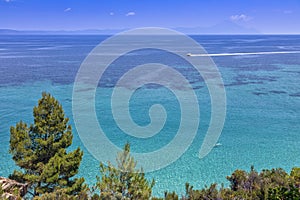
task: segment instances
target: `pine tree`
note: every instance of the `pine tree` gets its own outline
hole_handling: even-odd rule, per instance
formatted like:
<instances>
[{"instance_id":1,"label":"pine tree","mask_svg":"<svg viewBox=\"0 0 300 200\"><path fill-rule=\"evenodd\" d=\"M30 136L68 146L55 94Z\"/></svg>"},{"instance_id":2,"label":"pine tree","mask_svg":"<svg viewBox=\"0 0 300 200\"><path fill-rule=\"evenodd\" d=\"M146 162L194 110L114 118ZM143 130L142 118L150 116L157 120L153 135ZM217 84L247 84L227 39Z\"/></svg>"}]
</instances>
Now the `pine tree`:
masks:
<instances>
[{"instance_id":1,"label":"pine tree","mask_svg":"<svg viewBox=\"0 0 300 200\"><path fill-rule=\"evenodd\" d=\"M128 143L124 146L124 150L118 154L117 158L117 162L118 166L116 167L109 163L106 167L102 162L100 165L101 178L98 177L97 187L100 189L100 199L123 199L121 200L130 199L149 199L151 196L152 189L154 185L154 180L150 183L145 177L145 175L142 170L135 169L137 164L134 159L130 154L130 146Z\"/></svg>"},{"instance_id":2,"label":"pine tree","mask_svg":"<svg viewBox=\"0 0 300 200\"><path fill-rule=\"evenodd\" d=\"M71 152L67 152L67 148L72 144L73 135L71 126L67 124L69 120L65 115L62 106L54 97L47 93L43 93L41 98L38 102L38 106L33 108L34 123L29 126L25 123L21 121L17 123L15 127L11 127L10 132L10 151L16 164L23 170L19 171L15 171L10 177L20 182L26 182L30 184L31 192L33 196L38 196L45 193L50 193L58 189L62 189L67 194L75 195L83 189L84 185L83 186L84 178L71 178L78 173L79 166L83 155L83 152L78 148Z\"/></svg>"}]
</instances>

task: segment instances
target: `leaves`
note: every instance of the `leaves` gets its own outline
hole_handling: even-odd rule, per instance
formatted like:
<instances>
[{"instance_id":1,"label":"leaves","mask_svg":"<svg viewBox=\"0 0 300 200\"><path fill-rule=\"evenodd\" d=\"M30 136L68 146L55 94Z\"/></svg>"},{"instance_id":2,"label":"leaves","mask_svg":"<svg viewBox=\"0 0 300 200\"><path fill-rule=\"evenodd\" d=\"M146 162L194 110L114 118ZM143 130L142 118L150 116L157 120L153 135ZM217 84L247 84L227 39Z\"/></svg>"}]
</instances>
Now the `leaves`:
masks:
<instances>
[{"instance_id":1,"label":"leaves","mask_svg":"<svg viewBox=\"0 0 300 200\"><path fill-rule=\"evenodd\" d=\"M83 153L79 148L71 152L67 153L66 149L72 144L73 135L71 126L68 123L69 119L65 117L63 109L61 105L54 97L47 93L43 93L42 98L38 101L38 105L33 108L34 123L29 126L25 123L21 121L17 123L15 127L11 127L10 134L10 149L9 151L12 155L15 162L23 171L16 171L10 176L20 181L29 183L34 191L33 195L38 196L45 193L50 193L57 189L61 189L68 194L77 194L83 186L84 179L76 179L72 180L70 179L78 173L79 166L82 159Z\"/></svg>"},{"instance_id":2,"label":"leaves","mask_svg":"<svg viewBox=\"0 0 300 200\"><path fill-rule=\"evenodd\" d=\"M250 172L242 170L235 170L232 175L227 177L230 182L230 188L226 188L222 187L218 189L217 184L213 184L209 187L199 190L195 190L187 182L186 187L186 196L181 199L186 200L197 200L208 199L229 200L233 199L240 200L262 200L266 199L271 200L287 200L294 199L292 200L300 199L300 189L298 185L297 186L298 170L300 168L293 168L291 175L287 174L282 168L267 170L262 170L259 174L252 166Z\"/></svg>"},{"instance_id":3,"label":"leaves","mask_svg":"<svg viewBox=\"0 0 300 200\"><path fill-rule=\"evenodd\" d=\"M150 184L145 177L145 174L140 170L135 169L137 164L134 159L130 154L130 146L128 143L124 146L124 150L117 155L117 167L115 167L109 162L107 167L102 163L100 163L100 168L101 178L98 177L97 186L100 190L100 199L144 199L148 199L151 197L152 189L154 185L154 179Z\"/></svg>"}]
</instances>

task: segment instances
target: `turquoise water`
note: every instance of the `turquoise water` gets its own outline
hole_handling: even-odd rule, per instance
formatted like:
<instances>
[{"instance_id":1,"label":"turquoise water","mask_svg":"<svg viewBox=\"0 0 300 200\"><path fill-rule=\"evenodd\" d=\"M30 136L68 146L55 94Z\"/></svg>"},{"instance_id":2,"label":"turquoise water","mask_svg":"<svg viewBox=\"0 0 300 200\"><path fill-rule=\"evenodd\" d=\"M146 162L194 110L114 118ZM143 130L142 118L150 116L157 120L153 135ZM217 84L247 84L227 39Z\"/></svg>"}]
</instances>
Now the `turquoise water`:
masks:
<instances>
[{"instance_id":1,"label":"turquoise water","mask_svg":"<svg viewBox=\"0 0 300 200\"><path fill-rule=\"evenodd\" d=\"M300 166L300 70L300 53L282 54L233 56L213 57L222 75L227 95L227 113L224 128L219 141L222 145L213 149L208 156L202 159L198 159L198 152L209 124L210 114L210 97L203 81L185 63L175 59L171 55L151 50L137 52L127 56L114 64L125 69L132 67L130 61L136 57L146 62L156 59L168 59L191 81L200 103L201 116L199 130L192 144L180 159L165 168L146 174L150 178L155 178L154 194L162 194L166 189L183 193L185 182L189 182L197 188L202 187L213 182L227 183L225 177L237 168L249 169L252 164L258 169L281 167L289 171L293 166ZM97 44L107 36L0 36L0 135L1 141L0 156L0 176L8 176L16 167L8 152L9 144L9 128L21 119L28 123L32 123L32 109L36 104L41 95L42 91L50 92L61 102L74 130L74 139L72 148L79 146L85 151L79 175L85 177L87 183L92 184L96 182L95 176L99 174L99 163L85 148L77 134L72 116L72 93L74 79L81 63L85 57ZM148 109L152 104L159 103L165 106L169 117L161 134L154 138L147 140L142 140L130 137L120 131L111 116L109 108L103 113L103 109L110 106L109 95L112 91L111 84L124 72L111 69L100 82L96 97L97 116L111 141L121 147L127 140L131 143L133 151L138 152L152 151L166 145L174 136L177 129L180 114L176 98L165 88L153 86L140 89L134 95L130 103L130 107L133 119L137 124L144 125L149 123ZM300 36L193 36L194 39L204 46L208 53L214 53L300 51Z\"/></svg>"}]
</instances>

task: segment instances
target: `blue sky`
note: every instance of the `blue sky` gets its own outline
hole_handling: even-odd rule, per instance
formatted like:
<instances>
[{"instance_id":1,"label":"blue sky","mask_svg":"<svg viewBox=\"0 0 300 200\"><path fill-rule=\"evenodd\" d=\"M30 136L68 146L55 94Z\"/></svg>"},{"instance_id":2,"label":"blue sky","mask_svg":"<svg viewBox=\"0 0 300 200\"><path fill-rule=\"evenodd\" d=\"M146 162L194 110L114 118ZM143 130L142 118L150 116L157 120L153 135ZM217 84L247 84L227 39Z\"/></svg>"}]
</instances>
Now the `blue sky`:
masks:
<instances>
[{"instance_id":1,"label":"blue sky","mask_svg":"<svg viewBox=\"0 0 300 200\"><path fill-rule=\"evenodd\" d=\"M96 29L115 29L132 28L150 26L154 26L170 28L183 27L209 27L227 20L249 28L254 28L263 33L300 33L300 0L228 0L226 1L216 0L115 0L0 0L0 29L6 29L29 30L61 30Z\"/></svg>"}]
</instances>

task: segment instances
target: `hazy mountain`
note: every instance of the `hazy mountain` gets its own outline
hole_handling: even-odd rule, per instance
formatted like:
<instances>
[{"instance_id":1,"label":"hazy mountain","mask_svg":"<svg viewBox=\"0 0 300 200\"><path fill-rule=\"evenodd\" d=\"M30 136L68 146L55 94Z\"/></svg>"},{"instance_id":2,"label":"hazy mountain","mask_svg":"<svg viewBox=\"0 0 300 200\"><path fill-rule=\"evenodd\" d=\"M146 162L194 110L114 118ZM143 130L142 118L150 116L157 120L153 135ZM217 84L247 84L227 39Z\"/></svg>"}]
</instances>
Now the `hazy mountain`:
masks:
<instances>
[{"instance_id":1,"label":"hazy mountain","mask_svg":"<svg viewBox=\"0 0 300 200\"><path fill-rule=\"evenodd\" d=\"M178 31L187 34L231 34L257 34L261 33L257 30L252 28L247 28L230 21L224 21L222 22L217 24L209 27L196 27L188 28L182 27L176 28L174 29Z\"/></svg>"},{"instance_id":2,"label":"hazy mountain","mask_svg":"<svg viewBox=\"0 0 300 200\"><path fill-rule=\"evenodd\" d=\"M20 31L13 30L9 29L0 29L0 34L3 34L1 35L6 34L20 34Z\"/></svg>"},{"instance_id":3,"label":"hazy mountain","mask_svg":"<svg viewBox=\"0 0 300 200\"><path fill-rule=\"evenodd\" d=\"M173 28L176 30L183 33L188 34L243 34L259 34L260 32L256 30L251 28L247 28L230 21L222 21L224 22L208 27L190 27L192 28L183 27ZM0 29L0 34L4 35L5 34L14 34L43 35L47 35L45 34L52 35L50 34L59 35L90 35L88 34L95 35L110 35L118 33L129 29L93 29L85 30L63 31L65 30L59 31L21 31L6 29Z\"/></svg>"},{"instance_id":4,"label":"hazy mountain","mask_svg":"<svg viewBox=\"0 0 300 200\"><path fill-rule=\"evenodd\" d=\"M29 30L23 31L8 29L0 29L0 34L5 35L110 35L118 33L123 31L127 29L108 29L100 30L96 29L80 30L68 31L64 30L50 31L39 31L35 30L33 31Z\"/></svg>"}]
</instances>

